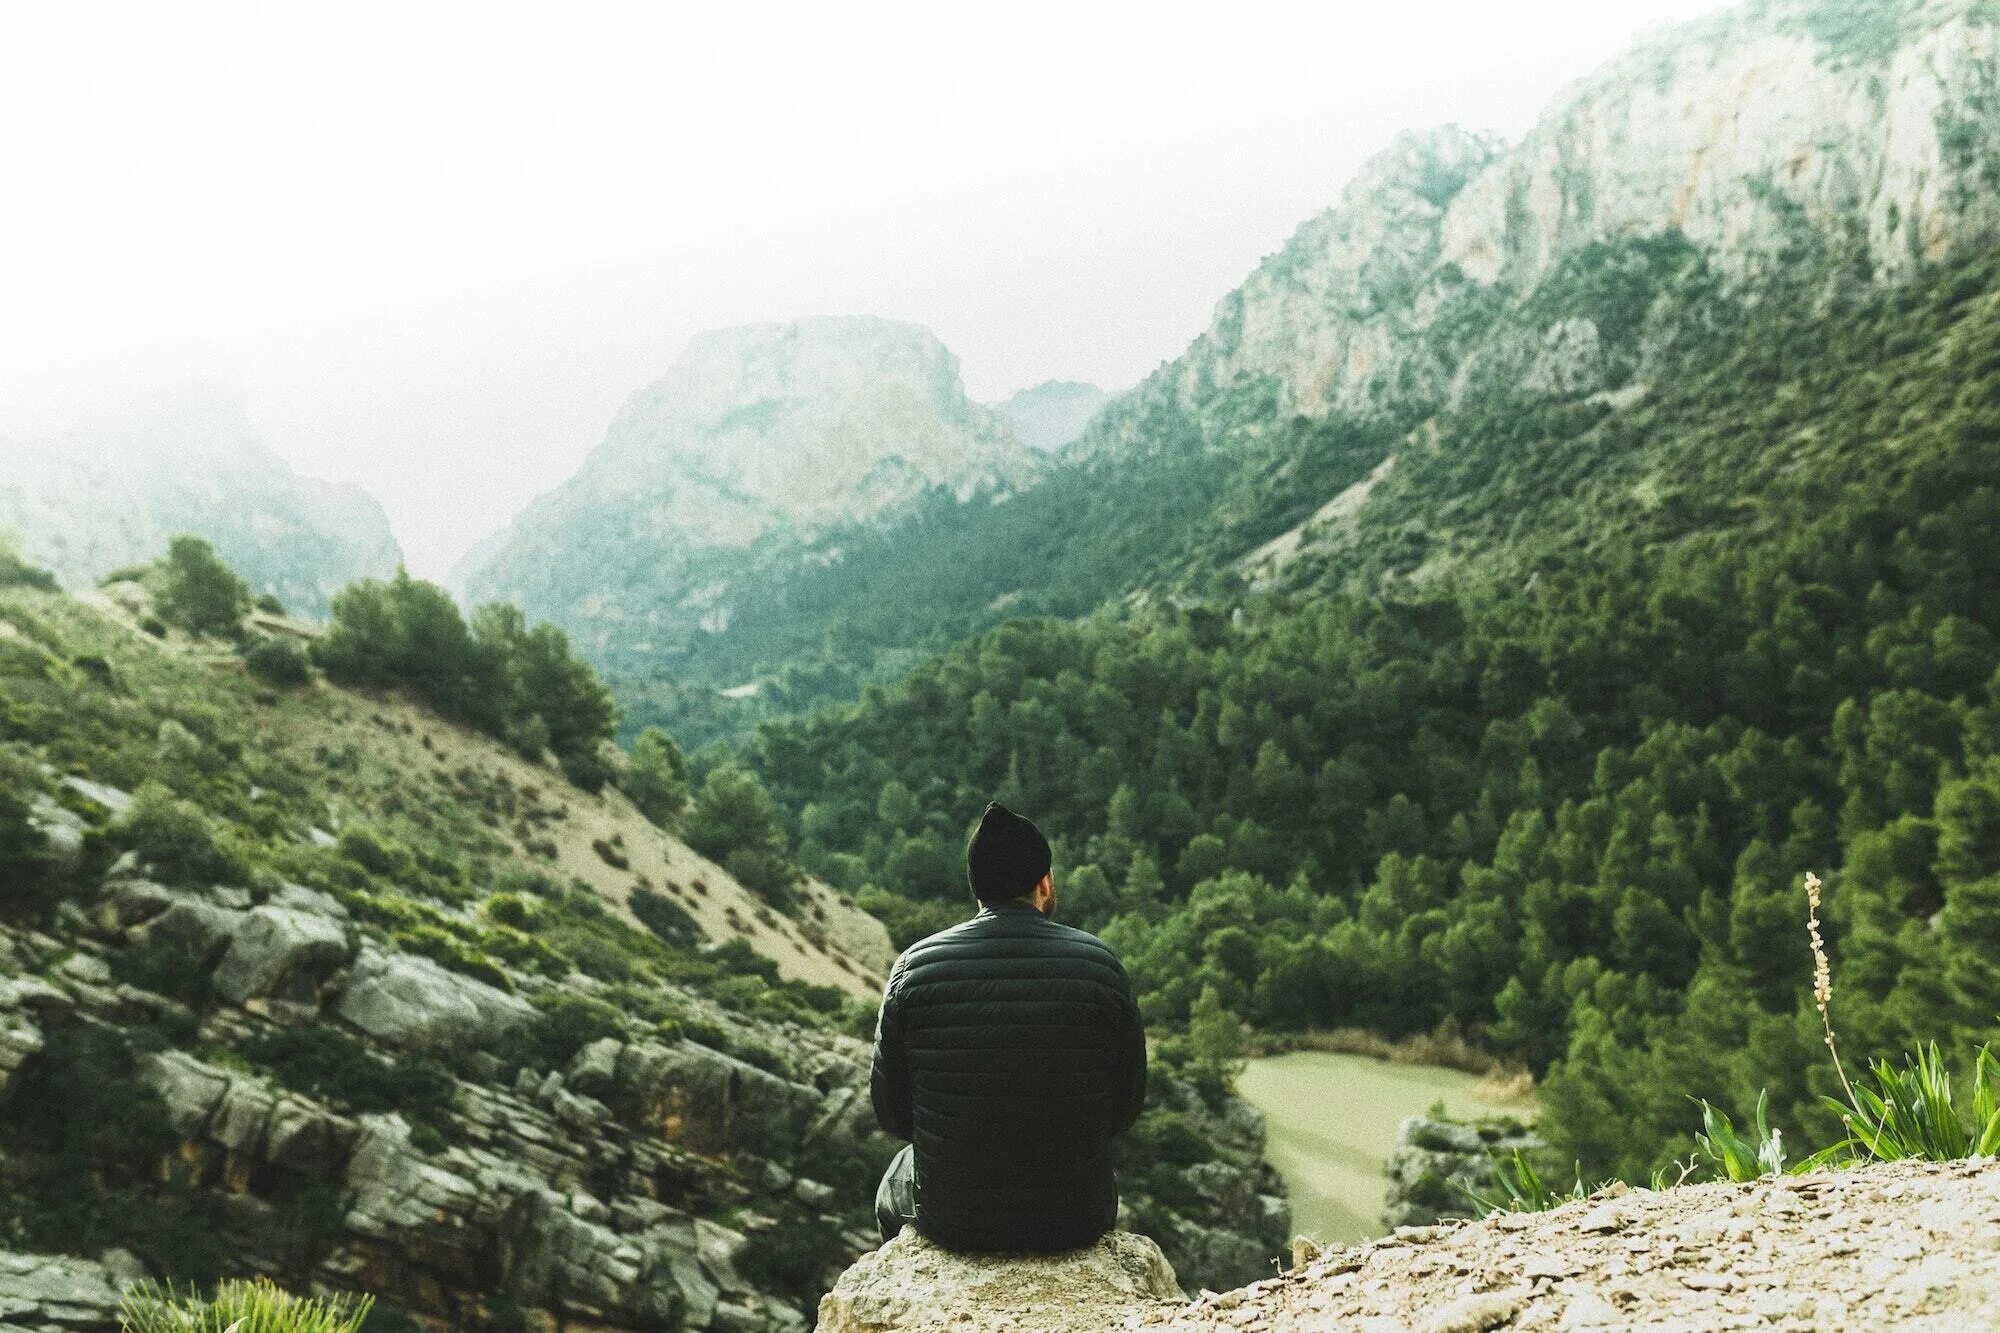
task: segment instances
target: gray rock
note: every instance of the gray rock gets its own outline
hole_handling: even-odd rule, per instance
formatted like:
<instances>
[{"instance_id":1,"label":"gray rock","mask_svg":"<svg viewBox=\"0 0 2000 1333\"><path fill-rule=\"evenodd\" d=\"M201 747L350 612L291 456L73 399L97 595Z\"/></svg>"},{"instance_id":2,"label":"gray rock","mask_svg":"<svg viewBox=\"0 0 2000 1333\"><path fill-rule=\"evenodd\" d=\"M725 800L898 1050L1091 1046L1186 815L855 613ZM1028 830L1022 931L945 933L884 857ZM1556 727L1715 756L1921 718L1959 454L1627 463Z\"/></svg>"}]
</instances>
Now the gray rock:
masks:
<instances>
[{"instance_id":1,"label":"gray rock","mask_svg":"<svg viewBox=\"0 0 2000 1333\"><path fill-rule=\"evenodd\" d=\"M191 894L174 894L165 909L128 932L128 939L139 944L160 942L184 953L195 966L206 969L214 965L245 920L243 912Z\"/></svg>"},{"instance_id":2,"label":"gray rock","mask_svg":"<svg viewBox=\"0 0 2000 1333\"><path fill-rule=\"evenodd\" d=\"M105 808L113 818L121 817L129 811L134 799L131 794L120 789L88 780L77 776L66 776L62 780L64 786Z\"/></svg>"},{"instance_id":3,"label":"gray rock","mask_svg":"<svg viewBox=\"0 0 2000 1333\"><path fill-rule=\"evenodd\" d=\"M285 881L269 896L268 905L344 921L350 920L350 912L331 894Z\"/></svg>"},{"instance_id":4,"label":"gray rock","mask_svg":"<svg viewBox=\"0 0 2000 1333\"><path fill-rule=\"evenodd\" d=\"M480 981L447 970L428 959L413 955L364 950L350 977L338 1011L341 1018L379 1040L407 1051L430 1052L485 1045L536 1018L535 1010L525 1002Z\"/></svg>"},{"instance_id":5,"label":"gray rock","mask_svg":"<svg viewBox=\"0 0 2000 1333\"><path fill-rule=\"evenodd\" d=\"M892 1333L898 1329L933 1326L944 1312L953 1312L968 1333L1005 1328L1035 1329L1040 1333L1080 1333L1124 1327L1127 1319L1185 1299L1170 1266L1151 1239L1125 1232L1112 1232L1087 1249L1051 1256L958 1255L936 1246L909 1229L850 1267L818 1305L818 1327L821 1333Z\"/></svg>"},{"instance_id":6,"label":"gray rock","mask_svg":"<svg viewBox=\"0 0 2000 1333\"><path fill-rule=\"evenodd\" d=\"M239 1005L256 996L303 1002L316 1002L320 985L349 959L349 947L342 925L327 917L269 904L255 909L241 920L212 978L216 992Z\"/></svg>"},{"instance_id":7,"label":"gray rock","mask_svg":"<svg viewBox=\"0 0 2000 1333\"><path fill-rule=\"evenodd\" d=\"M743 1148L763 1156L781 1155L796 1148L821 1107L822 1096L816 1089L789 1081L697 1043L683 1040L672 1045L638 1041L627 1045L618 1057L617 1084L627 1103L639 1108L643 1117L674 1142L701 1152Z\"/></svg>"},{"instance_id":8,"label":"gray rock","mask_svg":"<svg viewBox=\"0 0 2000 1333\"><path fill-rule=\"evenodd\" d=\"M30 804L29 823L42 837L47 848L60 866L66 869L74 869L81 859L87 825L83 819L45 794L37 793Z\"/></svg>"},{"instance_id":9,"label":"gray rock","mask_svg":"<svg viewBox=\"0 0 2000 1333\"><path fill-rule=\"evenodd\" d=\"M81 1258L0 1251L0 1320L27 1328L72 1329L110 1332L119 1326L118 1313L124 1286L101 1265Z\"/></svg>"}]
</instances>

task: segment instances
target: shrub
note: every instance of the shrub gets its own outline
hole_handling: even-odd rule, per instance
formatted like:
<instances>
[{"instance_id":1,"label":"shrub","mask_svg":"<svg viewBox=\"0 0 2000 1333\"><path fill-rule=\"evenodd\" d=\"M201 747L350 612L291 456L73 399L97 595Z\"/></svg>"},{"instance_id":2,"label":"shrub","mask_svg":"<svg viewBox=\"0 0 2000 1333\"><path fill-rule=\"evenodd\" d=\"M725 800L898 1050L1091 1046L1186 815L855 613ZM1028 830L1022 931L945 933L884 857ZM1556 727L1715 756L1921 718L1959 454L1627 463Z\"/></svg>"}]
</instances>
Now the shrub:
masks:
<instances>
[{"instance_id":1,"label":"shrub","mask_svg":"<svg viewBox=\"0 0 2000 1333\"><path fill-rule=\"evenodd\" d=\"M514 990L513 978L475 946L436 925L422 924L394 932L392 940L400 948L430 959L448 969L483 982L508 993Z\"/></svg>"},{"instance_id":2,"label":"shrub","mask_svg":"<svg viewBox=\"0 0 2000 1333\"><path fill-rule=\"evenodd\" d=\"M625 1029L624 1015L607 1003L570 992L555 991L537 995L530 1001L540 1012L539 1020L505 1037L495 1053L505 1064L545 1070L565 1069L585 1046L606 1037L623 1036Z\"/></svg>"},{"instance_id":3,"label":"shrub","mask_svg":"<svg viewBox=\"0 0 2000 1333\"><path fill-rule=\"evenodd\" d=\"M324 1298L291 1296L263 1278L246 1281L232 1279L219 1283L205 1300L193 1286L182 1292L170 1284L142 1283L129 1292L120 1311L125 1333L358 1333L373 1307L372 1296L342 1295Z\"/></svg>"},{"instance_id":4,"label":"shrub","mask_svg":"<svg viewBox=\"0 0 2000 1333\"><path fill-rule=\"evenodd\" d=\"M243 884L251 877L246 860L221 836L201 810L156 782L148 782L136 793L134 802L115 830L120 844L131 850L165 882L192 885Z\"/></svg>"},{"instance_id":5,"label":"shrub","mask_svg":"<svg viewBox=\"0 0 2000 1333\"><path fill-rule=\"evenodd\" d=\"M237 1048L244 1058L270 1071L286 1087L360 1113L400 1112L413 1124L448 1125L455 1089L453 1077L440 1063L421 1057L383 1059L371 1053L362 1043L333 1027L309 1025L278 1029L253 1037Z\"/></svg>"},{"instance_id":6,"label":"shrub","mask_svg":"<svg viewBox=\"0 0 2000 1333\"><path fill-rule=\"evenodd\" d=\"M195 1008L205 1005L211 996L210 974L202 962L178 944L161 939L129 947L113 955L110 964L114 977L120 981L146 991L165 996Z\"/></svg>"},{"instance_id":7,"label":"shrub","mask_svg":"<svg viewBox=\"0 0 2000 1333\"><path fill-rule=\"evenodd\" d=\"M639 810L655 824L664 827L684 810L689 798L687 766L684 754L667 733L656 727L646 727L635 741L622 783L625 790Z\"/></svg>"},{"instance_id":8,"label":"shrub","mask_svg":"<svg viewBox=\"0 0 2000 1333\"><path fill-rule=\"evenodd\" d=\"M0 543L0 588L22 587L47 592L59 591L59 583L52 574L46 570L28 563L7 545Z\"/></svg>"},{"instance_id":9,"label":"shrub","mask_svg":"<svg viewBox=\"0 0 2000 1333\"><path fill-rule=\"evenodd\" d=\"M254 600L253 605L258 611L277 616L285 616L287 612L283 602L273 594L267 592L258 595Z\"/></svg>"},{"instance_id":10,"label":"shrub","mask_svg":"<svg viewBox=\"0 0 2000 1333\"><path fill-rule=\"evenodd\" d=\"M693 916L665 895L648 889L635 889L627 901L635 917L655 935L668 942L683 945L697 945L705 939L705 934Z\"/></svg>"},{"instance_id":11,"label":"shrub","mask_svg":"<svg viewBox=\"0 0 2000 1333\"><path fill-rule=\"evenodd\" d=\"M311 678L310 662L305 650L291 641L276 639L263 639L254 644L244 655L246 665L252 674L272 685L282 688L293 688L307 684Z\"/></svg>"},{"instance_id":12,"label":"shrub","mask_svg":"<svg viewBox=\"0 0 2000 1333\"><path fill-rule=\"evenodd\" d=\"M235 637L251 603L248 587L218 555L206 540L186 534L173 538L161 568L161 586L156 603L158 615L168 623L196 635Z\"/></svg>"},{"instance_id":13,"label":"shrub","mask_svg":"<svg viewBox=\"0 0 2000 1333\"><path fill-rule=\"evenodd\" d=\"M754 1232L747 1236L735 1259L737 1268L753 1285L796 1297L815 1298L826 1288L829 1274L856 1258L855 1248L844 1239L840 1227L817 1218L806 1218Z\"/></svg>"}]
</instances>

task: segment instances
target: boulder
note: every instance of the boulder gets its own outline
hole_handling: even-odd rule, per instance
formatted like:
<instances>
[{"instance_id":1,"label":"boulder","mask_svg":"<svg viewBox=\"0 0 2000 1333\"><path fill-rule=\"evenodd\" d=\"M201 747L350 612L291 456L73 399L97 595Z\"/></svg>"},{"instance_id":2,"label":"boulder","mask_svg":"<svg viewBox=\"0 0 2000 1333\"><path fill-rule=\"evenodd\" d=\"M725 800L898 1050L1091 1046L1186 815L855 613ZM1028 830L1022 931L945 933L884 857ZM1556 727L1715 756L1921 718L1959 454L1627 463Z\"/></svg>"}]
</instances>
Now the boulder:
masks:
<instances>
[{"instance_id":1,"label":"boulder","mask_svg":"<svg viewBox=\"0 0 2000 1333\"><path fill-rule=\"evenodd\" d=\"M698 1043L684 1040L675 1043L635 1042L624 1047L616 1056L617 1085L624 1099L669 1141L702 1153L744 1148L763 1157L785 1157L798 1148L824 1100L816 1089L790 1081Z\"/></svg>"},{"instance_id":2,"label":"boulder","mask_svg":"<svg viewBox=\"0 0 2000 1333\"><path fill-rule=\"evenodd\" d=\"M123 1282L113 1277L102 1265L80 1258L0 1251L0 1327L111 1332L119 1327L119 1309L123 1296Z\"/></svg>"},{"instance_id":3,"label":"boulder","mask_svg":"<svg viewBox=\"0 0 2000 1333\"><path fill-rule=\"evenodd\" d=\"M30 802L29 825L41 835L50 854L64 870L74 870L81 862L87 829L84 819L44 794L36 793Z\"/></svg>"},{"instance_id":4,"label":"boulder","mask_svg":"<svg viewBox=\"0 0 2000 1333\"><path fill-rule=\"evenodd\" d=\"M250 911L237 929L212 978L216 992L238 1005L256 996L311 1003L317 1000L320 985L348 960L349 949L345 932L337 921L303 911L267 905Z\"/></svg>"},{"instance_id":5,"label":"boulder","mask_svg":"<svg viewBox=\"0 0 2000 1333\"><path fill-rule=\"evenodd\" d=\"M432 1052L483 1046L536 1018L535 1010L527 1003L478 980L455 973L417 955L365 950L352 972L338 1011L344 1020L386 1044L409 1051Z\"/></svg>"},{"instance_id":6,"label":"boulder","mask_svg":"<svg viewBox=\"0 0 2000 1333\"><path fill-rule=\"evenodd\" d=\"M818 1305L819 1333L894 1333L948 1329L955 1333L982 1333L1004 1329L1033 1329L1040 1333L1095 1333L1124 1326L1126 1319L1186 1300L1171 1267L1152 1240L1128 1232L1111 1232L1089 1248L1050 1256L970 1255L953 1253L931 1243L912 1228L854 1263Z\"/></svg>"}]
</instances>

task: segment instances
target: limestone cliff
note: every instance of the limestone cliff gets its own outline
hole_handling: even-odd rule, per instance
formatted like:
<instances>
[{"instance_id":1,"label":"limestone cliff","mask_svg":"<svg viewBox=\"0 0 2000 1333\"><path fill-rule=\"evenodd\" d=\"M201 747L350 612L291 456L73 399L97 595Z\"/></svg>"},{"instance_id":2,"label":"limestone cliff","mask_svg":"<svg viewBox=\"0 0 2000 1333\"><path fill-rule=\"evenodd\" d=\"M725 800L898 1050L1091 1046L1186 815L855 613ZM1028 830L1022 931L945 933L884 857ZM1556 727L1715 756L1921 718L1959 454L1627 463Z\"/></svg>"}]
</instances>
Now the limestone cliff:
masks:
<instances>
[{"instance_id":1,"label":"limestone cliff","mask_svg":"<svg viewBox=\"0 0 2000 1333\"><path fill-rule=\"evenodd\" d=\"M466 559L454 579L473 600L503 599L568 627L585 647L605 657L679 649L693 636L727 628L738 584L767 563L837 562L839 550L813 546L814 539L843 525L871 523L934 491L960 499L1010 493L1036 474L1038 463L999 415L966 399L955 359L925 328L857 316L742 327L700 334L665 376L630 398L580 472Z\"/></svg>"},{"instance_id":2,"label":"limestone cliff","mask_svg":"<svg viewBox=\"0 0 2000 1333\"><path fill-rule=\"evenodd\" d=\"M1311 220L1218 306L1211 325L1186 352L1101 416L1077 447L1088 456L1148 449L1164 437L1163 418L1193 420L1213 444L1231 395L1258 394L1266 419L1422 410L1444 398L1494 312L1529 293L1565 259L1593 244L1669 235L1682 237L1723 273L1745 279L1821 256L1881 279L2000 233L2000 24L1990 7L1964 0L1907 0L1862 6L1799 0L1759 0L1695 22L1664 26L1560 97L1522 141L1511 146L1455 128L1407 133L1359 172L1333 208ZM1535 331L1559 357L1588 360L1600 330L1550 321Z\"/></svg>"},{"instance_id":3,"label":"limestone cliff","mask_svg":"<svg viewBox=\"0 0 2000 1333\"><path fill-rule=\"evenodd\" d=\"M191 532L207 537L257 592L274 594L295 612L322 614L332 593L354 578L391 574L402 558L380 505L359 489L300 475L259 439L231 371L210 355L198 353L150 357L81 379L16 394L0 404L0 536L16 540L25 556L75 586L86 586L117 567L156 558L174 533Z\"/></svg>"},{"instance_id":4,"label":"limestone cliff","mask_svg":"<svg viewBox=\"0 0 2000 1333\"><path fill-rule=\"evenodd\" d=\"M1112 397L1095 385L1071 381L1052 380L1022 390L994 405L994 410L1010 422L1021 442L1031 448L1047 452L1059 450L1080 436L1089 423Z\"/></svg>"}]
</instances>

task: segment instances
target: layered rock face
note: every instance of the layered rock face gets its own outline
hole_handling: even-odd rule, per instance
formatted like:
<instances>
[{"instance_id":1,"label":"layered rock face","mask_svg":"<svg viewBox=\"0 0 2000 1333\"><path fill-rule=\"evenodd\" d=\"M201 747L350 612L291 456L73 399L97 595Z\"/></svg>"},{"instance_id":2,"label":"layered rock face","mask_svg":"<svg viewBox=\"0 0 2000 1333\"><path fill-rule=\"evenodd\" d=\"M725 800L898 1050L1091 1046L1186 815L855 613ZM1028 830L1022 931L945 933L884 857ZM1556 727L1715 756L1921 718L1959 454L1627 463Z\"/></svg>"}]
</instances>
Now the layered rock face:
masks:
<instances>
[{"instance_id":1,"label":"layered rock face","mask_svg":"<svg viewBox=\"0 0 2000 1333\"><path fill-rule=\"evenodd\" d=\"M206 537L257 592L273 594L300 614L322 614L332 593L356 577L390 575L402 558L381 507L365 492L299 475L260 440L229 369L200 355L118 368L89 383L66 384L0 404L0 534L17 541L24 556L74 586L86 586L116 567L158 558L172 535L188 531Z\"/></svg>"},{"instance_id":2,"label":"layered rock face","mask_svg":"<svg viewBox=\"0 0 2000 1333\"><path fill-rule=\"evenodd\" d=\"M375 1294L385 1307L447 1327L731 1330L799 1330L840 1266L875 1243L869 1209L875 1176L892 1152L868 1106L866 1043L832 1028L750 1016L671 983L645 997L679 1017L658 1022L618 1009L633 997L580 970L554 977L489 961L491 981L439 965L329 892L266 877L253 887L167 883L134 853L83 879L42 927L0 915L0 1192L47 1210L52 1190L94 1196L95 1186L73 1177L51 1186L60 1116L48 1090L86 1079L130 1118L125 1187L203 1201L185 1223L224 1271ZM1267 1270L1289 1220L1262 1151L1262 1120L1238 1102L1211 1109L1190 1087L1163 1073L1152 1101L1216 1144L1217 1159L1191 1167L1172 1208L1128 1187L1128 1216L1158 1235L1206 1286ZM149 1248L146 1259L92 1248L75 1257L0 1252L0 1326L110 1333L124 1284L140 1277L186 1277ZM1178 1295L1154 1242L1127 1237L1089 1266L1111 1299ZM78 869L93 865L95 825L45 798L27 827ZM559 1037L564 1014L596 1013L595 1039ZM92 807L129 808L127 793L88 782ZM854 1308L876 1310L890 1289L875 1285Z\"/></svg>"},{"instance_id":3,"label":"layered rock face","mask_svg":"<svg viewBox=\"0 0 2000 1333\"><path fill-rule=\"evenodd\" d=\"M529 508L511 528L469 555L454 579L475 600L501 599L568 626L587 646L646 652L728 624L732 584L769 559L800 559L813 538L843 525L870 522L936 489L964 501L979 493L1008 494L1036 474L1038 463L1001 416L966 399L955 359L926 329L881 319L854 316L735 328L699 335L666 375L631 398L579 474Z\"/></svg>"}]
</instances>

